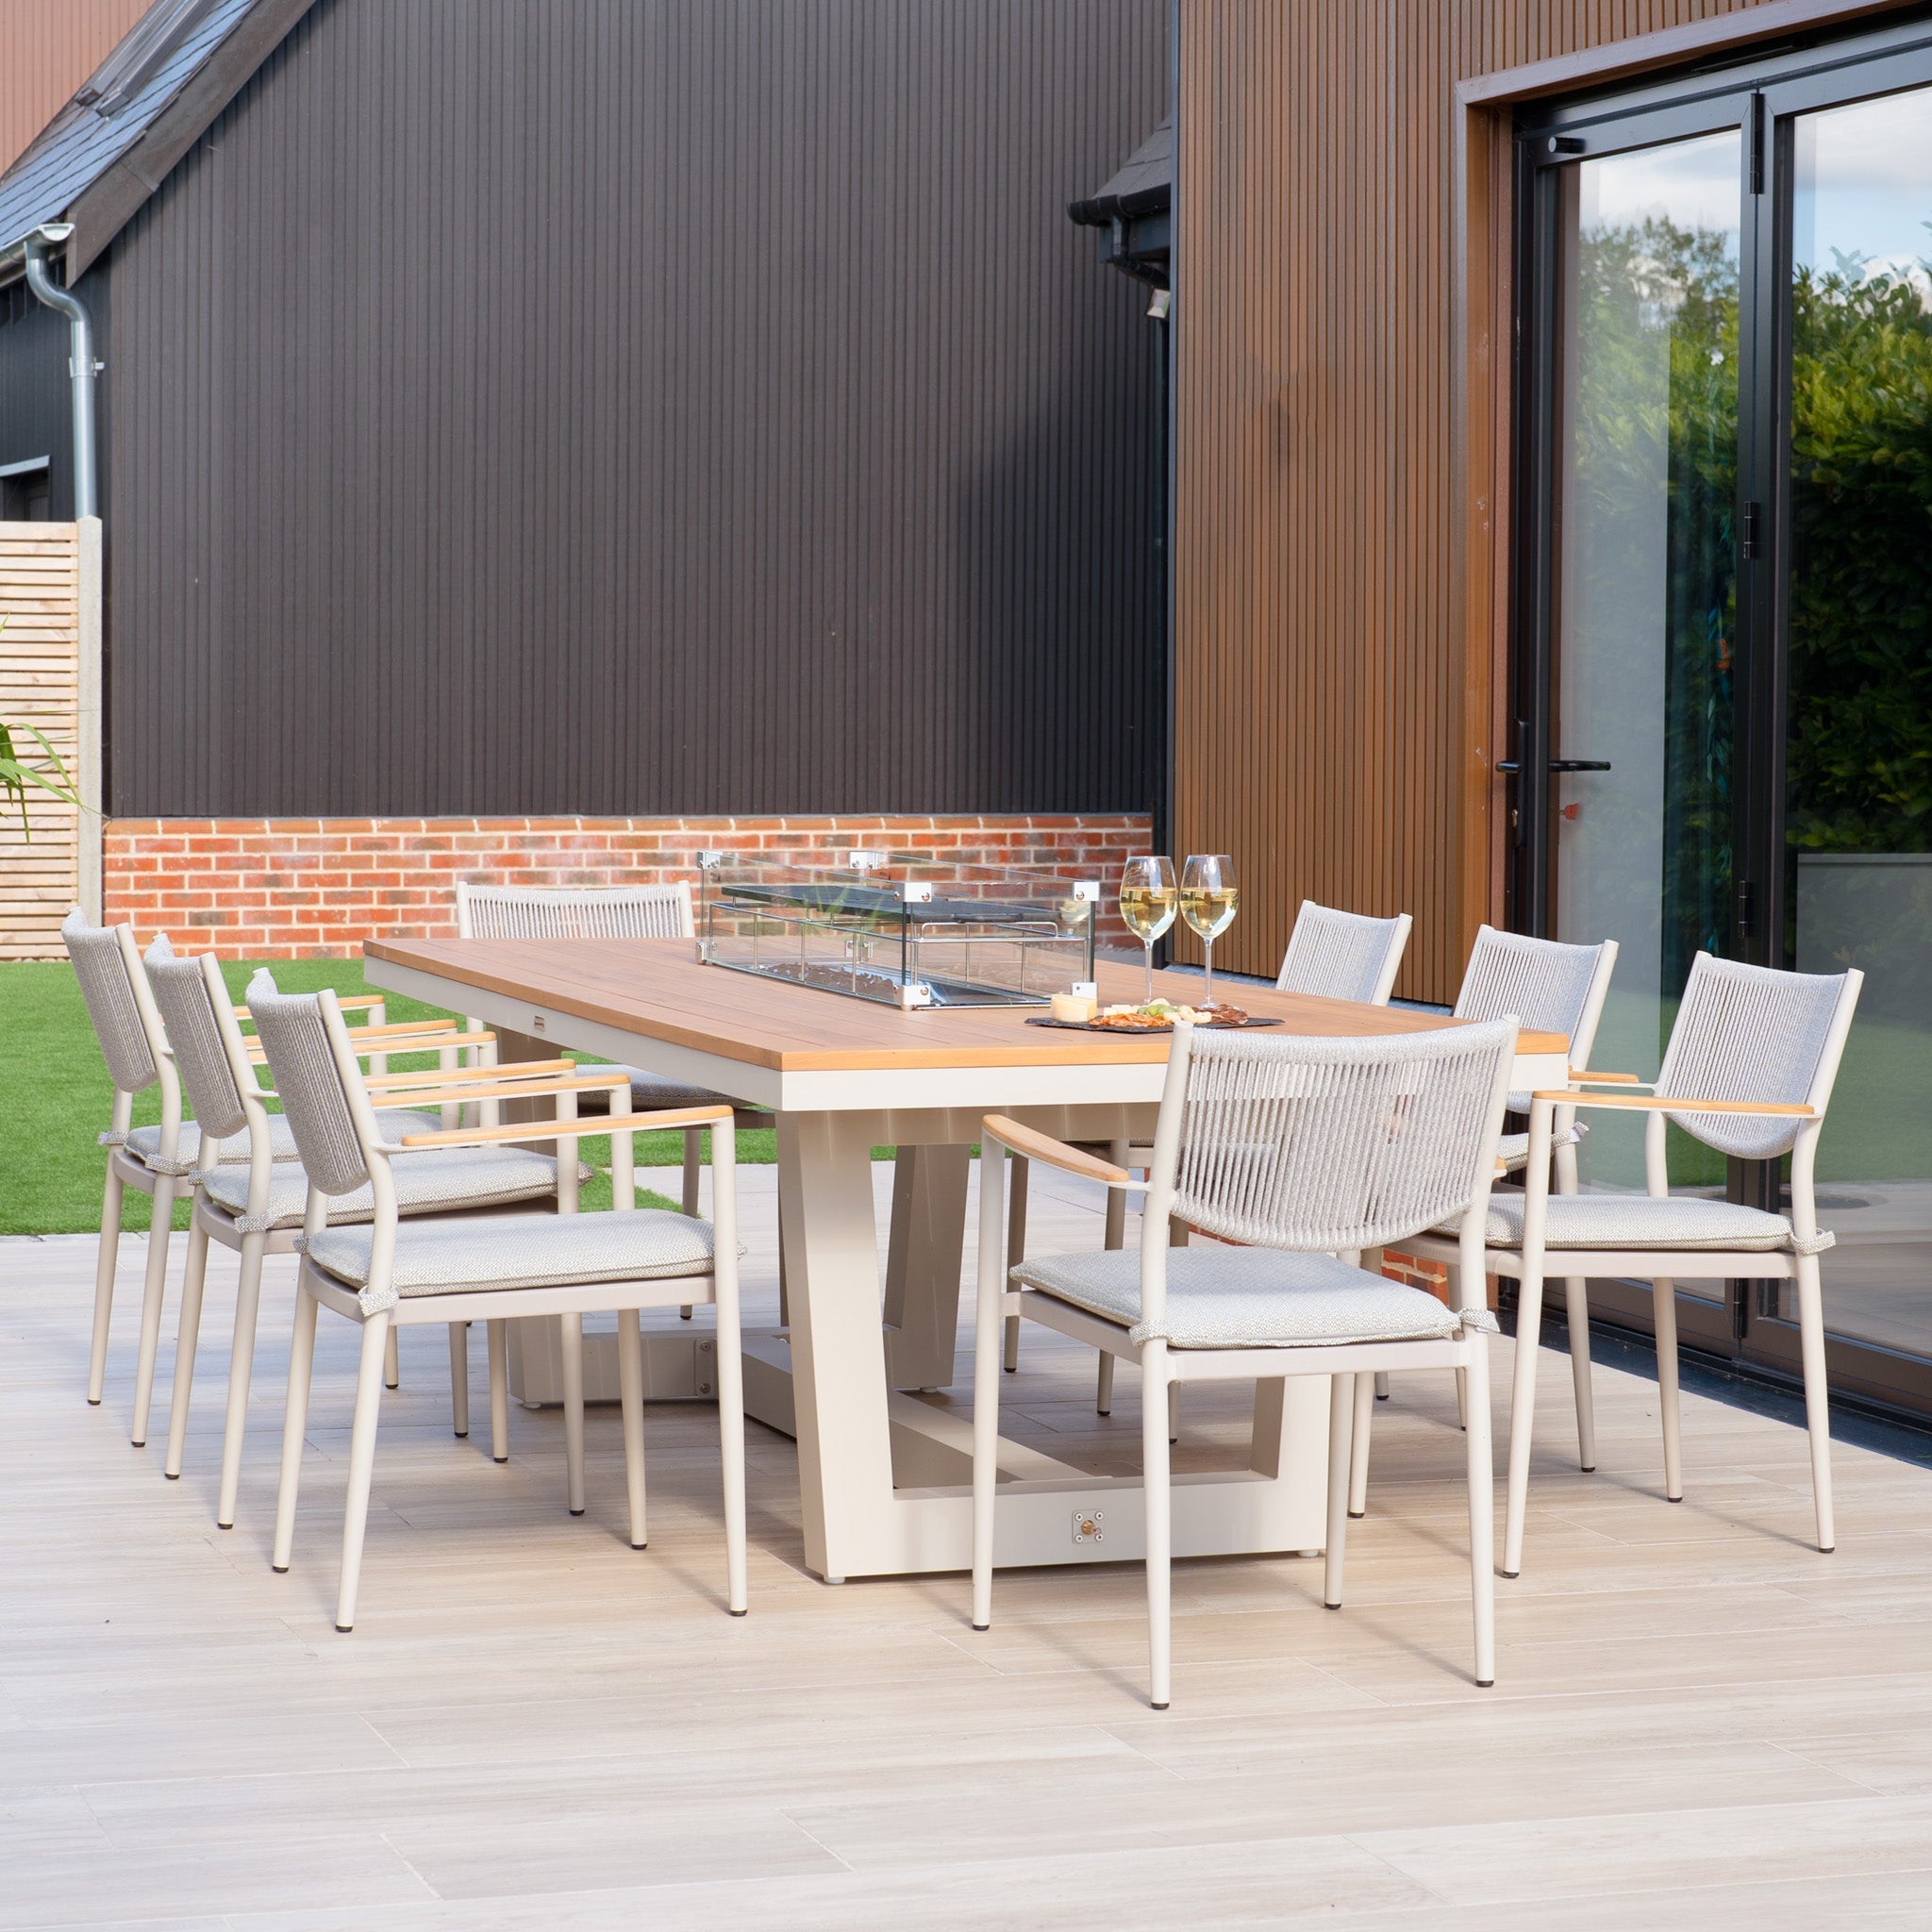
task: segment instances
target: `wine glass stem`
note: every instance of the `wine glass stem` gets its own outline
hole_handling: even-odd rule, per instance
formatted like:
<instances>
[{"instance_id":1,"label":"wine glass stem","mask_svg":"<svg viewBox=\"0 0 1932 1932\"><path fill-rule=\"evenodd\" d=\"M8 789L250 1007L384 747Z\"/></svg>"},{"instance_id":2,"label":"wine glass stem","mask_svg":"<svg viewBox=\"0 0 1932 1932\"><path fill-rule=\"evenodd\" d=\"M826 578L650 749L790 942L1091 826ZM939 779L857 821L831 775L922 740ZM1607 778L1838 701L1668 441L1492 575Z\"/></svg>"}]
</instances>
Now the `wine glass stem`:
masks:
<instances>
[{"instance_id":1,"label":"wine glass stem","mask_svg":"<svg viewBox=\"0 0 1932 1932\"><path fill-rule=\"evenodd\" d=\"M1212 992L1212 940L1208 939L1204 941L1205 967L1204 972L1204 990L1203 1006L1209 1006L1213 1005Z\"/></svg>"},{"instance_id":2,"label":"wine glass stem","mask_svg":"<svg viewBox=\"0 0 1932 1932\"><path fill-rule=\"evenodd\" d=\"M1152 962L1152 955L1155 943L1151 941L1143 941L1145 971L1145 1002L1151 1004L1154 997L1154 987Z\"/></svg>"}]
</instances>

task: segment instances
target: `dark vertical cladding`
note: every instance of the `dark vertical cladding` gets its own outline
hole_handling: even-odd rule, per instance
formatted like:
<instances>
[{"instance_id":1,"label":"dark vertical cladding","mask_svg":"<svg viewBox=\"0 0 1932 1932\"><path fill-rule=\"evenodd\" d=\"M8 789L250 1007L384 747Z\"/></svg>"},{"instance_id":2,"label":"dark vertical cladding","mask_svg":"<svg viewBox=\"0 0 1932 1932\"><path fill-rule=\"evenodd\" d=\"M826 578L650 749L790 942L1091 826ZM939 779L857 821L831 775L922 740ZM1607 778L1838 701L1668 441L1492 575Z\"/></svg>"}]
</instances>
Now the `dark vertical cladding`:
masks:
<instances>
[{"instance_id":1,"label":"dark vertical cladding","mask_svg":"<svg viewBox=\"0 0 1932 1932\"><path fill-rule=\"evenodd\" d=\"M1106 177L1165 111L1167 0L321 0L114 245L113 462L115 809L132 813L593 812L1130 808L1151 801L1159 756L1158 438L1148 402L1156 334L1132 286L1101 269L1063 206Z\"/></svg>"},{"instance_id":2,"label":"dark vertical cladding","mask_svg":"<svg viewBox=\"0 0 1932 1932\"><path fill-rule=\"evenodd\" d=\"M1454 532L1452 291L1456 167L1454 86L1460 79L1734 10L1711 0L1180 0L1175 599L1175 849L1235 850L1245 867L1247 908L1216 954L1241 970L1274 973L1302 896L1380 916L1407 909L1417 919L1398 993L1448 1000L1458 983L1473 896L1464 891L1466 783L1464 619Z\"/></svg>"}]
</instances>

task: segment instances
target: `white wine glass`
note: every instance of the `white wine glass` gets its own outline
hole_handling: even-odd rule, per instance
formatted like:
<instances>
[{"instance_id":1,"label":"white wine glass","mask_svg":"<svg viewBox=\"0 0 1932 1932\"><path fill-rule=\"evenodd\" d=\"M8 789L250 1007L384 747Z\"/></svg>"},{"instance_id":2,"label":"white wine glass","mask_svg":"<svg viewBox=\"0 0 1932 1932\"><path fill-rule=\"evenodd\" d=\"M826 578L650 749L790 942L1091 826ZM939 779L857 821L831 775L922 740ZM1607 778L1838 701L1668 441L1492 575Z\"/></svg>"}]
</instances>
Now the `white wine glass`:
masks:
<instances>
[{"instance_id":1,"label":"white wine glass","mask_svg":"<svg viewBox=\"0 0 1932 1932\"><path fill-rule=\"evenodd\" d=\"M1204 1007L1213 1007L1212 949L1214 939L1231 924L1239 906L1239 891L1232 858L1225 855L1192 855L1186 859L1179 892L1180 914L1203 942L1205 954Z\"/></svg>"},{"instance_id":2,"label":"white wine glass","mask_svg":"<svg viewBox=\"0 0 1932 1932\"><path fill-rule=\"evenodd\" d=\"M1177 910L1177 892L1173 860L1165 856L1141 856L1126 859L1118 897L1123 920L1143 945L1145 959L1145 1000L1153 1002L1152 953L1155 943L1173 924Z\"/></svg>"}]
</instances>

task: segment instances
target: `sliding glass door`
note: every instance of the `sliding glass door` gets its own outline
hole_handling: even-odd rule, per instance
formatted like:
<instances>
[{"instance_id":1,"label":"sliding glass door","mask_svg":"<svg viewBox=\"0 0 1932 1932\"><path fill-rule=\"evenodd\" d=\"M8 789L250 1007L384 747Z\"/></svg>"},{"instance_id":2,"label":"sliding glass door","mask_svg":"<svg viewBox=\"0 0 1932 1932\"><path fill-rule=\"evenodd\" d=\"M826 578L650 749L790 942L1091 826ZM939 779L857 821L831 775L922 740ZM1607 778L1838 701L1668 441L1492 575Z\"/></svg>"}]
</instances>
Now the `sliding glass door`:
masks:
<instances>
[{"instance_id":1,"label":"sliding glass door","mask_svg":"<svg viewBox=\"0 0 1932 1932\"><path fill-rule=\"evenodd\" d=\"M1519 131L1522 226L1519 507L1512 924L1567 940L1618 939L1622 955L1594 1056L1598 1064L1653 1076L1691 958L1700 950L1816 973L1863 967L1867 987L1821 1150L1822 1215L1840 1239L1825 1266L1833 1375L1847 1391L1932 1410L1932 32L1923 26L1540 116ZM1682 1282L1678 1318L1688 1342L1774 1365L1795 1366L1790 1307L1775 1283ZM1673 1183L1772 1206L1783 1180L1771 1167L1724 1162L1672 1131ZM1641 1188L1641 1130L1600 1116L1584 1158L1588 1185ZM1648 1291L1600 1296L1612 1317L1648 1327Z\"/></svg>"}]
</instances>

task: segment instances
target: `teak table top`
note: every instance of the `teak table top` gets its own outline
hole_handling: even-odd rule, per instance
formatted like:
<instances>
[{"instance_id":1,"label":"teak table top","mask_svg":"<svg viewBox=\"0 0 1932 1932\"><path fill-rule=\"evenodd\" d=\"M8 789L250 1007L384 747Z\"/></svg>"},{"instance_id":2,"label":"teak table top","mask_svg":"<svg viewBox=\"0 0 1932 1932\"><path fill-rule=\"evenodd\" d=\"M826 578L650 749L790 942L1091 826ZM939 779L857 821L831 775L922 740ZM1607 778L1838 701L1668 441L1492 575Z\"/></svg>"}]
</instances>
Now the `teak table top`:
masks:
<instances>
[{"instance_id":1,"label":"teak table top","mask_svg":"<svg viewBox=\"0 0 1932 1932\"><path fill-rule=\"evenodd\" d=\"M886 1069L1131 1065L1166 1061L1168 1034L1111 1036L1025 1025L1038 1008L940 1008L910 1012L700 963L689 939L416 941L375 939L364 944L369 957L672 1043L781 1073ZM1461 1023L1439 1014L1287 993L1242 983L1226 988L1229 999L1255 1015L1281 1018L1291 1032L1314 1037L1368 1037L1423 1031ZM1141 967L1102 958L1095 966L1103 1003L1138 1001L1144 986ZM1157 974L1157 991L1177 1003L1199 998L1203 986L1196 975ZM1561 1034L1524 1031L1518 1053L1561 1055L1569 1044Z\"/></svg>"}]
</instances>

